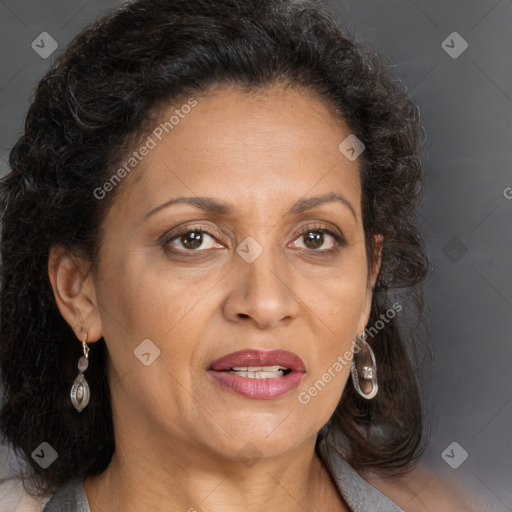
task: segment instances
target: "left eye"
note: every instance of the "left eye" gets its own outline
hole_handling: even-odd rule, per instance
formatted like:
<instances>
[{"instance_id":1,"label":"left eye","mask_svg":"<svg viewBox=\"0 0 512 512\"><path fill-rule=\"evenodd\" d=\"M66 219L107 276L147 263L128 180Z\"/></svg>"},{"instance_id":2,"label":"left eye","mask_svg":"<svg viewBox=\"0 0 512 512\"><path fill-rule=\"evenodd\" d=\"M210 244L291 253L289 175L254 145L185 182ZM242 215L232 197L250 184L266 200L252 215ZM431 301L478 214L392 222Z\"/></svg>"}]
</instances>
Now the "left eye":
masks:
<instances>
[{"instance_id":1,"label":"left eye","mask_svg":"<svg viewBox=\"0 0 512 512\"><path fill-rule=\"evenodd\" d=\"M299 248L312 250L316 252L327 252L331 250L336 250L336 248L342 245L342 241L341 237L330 230L326 228L307 228L301 232L300 236L295 240L299 240L305 245L301 246L294 245ZM319 250L326 242L325 238L326 236L334 241L329 247L324 247L323 250Z\"/></svg>"}]
</instances>

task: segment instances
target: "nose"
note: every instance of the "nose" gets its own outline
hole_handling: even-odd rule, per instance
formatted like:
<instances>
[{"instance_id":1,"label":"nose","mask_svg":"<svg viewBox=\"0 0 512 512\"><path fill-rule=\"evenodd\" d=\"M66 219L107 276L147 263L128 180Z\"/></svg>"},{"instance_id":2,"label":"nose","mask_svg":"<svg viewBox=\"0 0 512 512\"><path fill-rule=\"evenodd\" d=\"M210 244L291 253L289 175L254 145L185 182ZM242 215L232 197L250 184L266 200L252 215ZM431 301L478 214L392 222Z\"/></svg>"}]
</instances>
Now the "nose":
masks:
<instances>
[{"instance_id":1,"label":"nose","mask_svg":"<svg viewBox=\"0 0 512 512\"><path fill-rule=\"evenodd\" d=\"M235 267L230 274L231 278L229 294L224 303L224 313L228 321L252 323L256 327L262 330L288 325L299 313L301 302L295 291L294 270L290 265L284 254L278 250L265 249L255 260L250 263L240 256L235 256Z\"/></svg>"}]
</instances>

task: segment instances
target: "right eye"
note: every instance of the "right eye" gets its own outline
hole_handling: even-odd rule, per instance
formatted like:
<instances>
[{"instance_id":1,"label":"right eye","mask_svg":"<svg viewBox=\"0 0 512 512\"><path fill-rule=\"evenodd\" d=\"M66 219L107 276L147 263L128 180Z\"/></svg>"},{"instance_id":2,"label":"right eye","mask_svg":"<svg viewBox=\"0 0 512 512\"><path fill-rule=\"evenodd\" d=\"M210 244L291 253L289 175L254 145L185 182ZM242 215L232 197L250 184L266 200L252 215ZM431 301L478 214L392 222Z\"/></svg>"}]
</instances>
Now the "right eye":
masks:
<instances>
[{"instance_id":1,"label":"right eye","mask_svg":"<svg viewBox=\"0 0 512 512\"><path fill-rule=\"evenodd\" d=\"M165 247L170 247L172 252L186 253L199 252L203 252L199 249L206 250L215 248L215 244L218 244L216 248L223 248L224 246L217 242L213 234L203 228L193 227L189 227L172 234L164 243Z\"/></svg>"}]
</instances>

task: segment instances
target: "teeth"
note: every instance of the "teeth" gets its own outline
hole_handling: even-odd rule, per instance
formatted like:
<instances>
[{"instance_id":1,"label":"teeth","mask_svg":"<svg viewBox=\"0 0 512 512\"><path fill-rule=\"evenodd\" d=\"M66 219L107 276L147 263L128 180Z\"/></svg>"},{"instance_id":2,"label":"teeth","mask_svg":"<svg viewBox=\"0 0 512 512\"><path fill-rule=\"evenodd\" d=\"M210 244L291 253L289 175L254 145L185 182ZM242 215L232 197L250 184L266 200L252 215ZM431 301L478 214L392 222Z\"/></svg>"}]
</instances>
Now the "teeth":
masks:
<instances>
[{"instance_id":1,"label":"teeth","mask_svg":"<svg viewBox=\"0 0 512 512\"><path fill-rule=\"evenodd\" d=\"M288 369L286 367L278 366L266 366L260 367L254 366L250 366L248 367L234 367L230 370L246 372L255 372L259 371L270 372L276 372L280 370L284 370Z\"/></svg>"},{"instance_id":2,"label":"teeth","mask_svg":"<svg viewBox=\"0 0 512 512\"><path fill-rule=\"evenodd\" d=\"M260 367L256 366L234 367L227 372L230 373L235 374L241 377L258 379L273 378L278 378L284 375L284 370L288 370L288 368L277 365L272 366L264 366Z\"/></svg>"},{"instance_id":3,"label":"teeth","mask_svg":"<svg viewBox=\"0 0 512 512\"><path fill-rule=\"evenodd\" d=\"M283 376L284 372L280 370L278 371L263 371L259 369L256 371L249 371L231 370L227 372L230 373L235 374L241 377L251 378L255 379L278 378ZM248 367L251 368L253 367Z\"/></svg>"}]
</instances>

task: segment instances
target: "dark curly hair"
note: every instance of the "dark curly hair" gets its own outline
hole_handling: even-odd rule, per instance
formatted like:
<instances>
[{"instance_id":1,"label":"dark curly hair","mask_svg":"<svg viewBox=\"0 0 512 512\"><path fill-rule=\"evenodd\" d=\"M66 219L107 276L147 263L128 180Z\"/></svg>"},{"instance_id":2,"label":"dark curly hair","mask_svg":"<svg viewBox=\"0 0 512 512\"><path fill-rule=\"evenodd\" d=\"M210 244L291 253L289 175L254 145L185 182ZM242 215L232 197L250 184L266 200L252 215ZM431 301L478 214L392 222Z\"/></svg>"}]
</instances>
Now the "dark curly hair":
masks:
<instances>
[{"instance_id":1,"label":"dark curly hair","mask_svg":"<svg viewBox=\"0 0 512 512\"><path fill-rule=\"evenodd\" d=\"M81 350L73 331L59 313L48 277L49 247L59 243L90 261L94 270L102 240L102 219L116 195L115 190L103 200L95 199L94 190L103 185L136 142L145 136L163 107L191 94L201 95L218 86L239 86L248 91L279 85L306 89L325 101L367 147L360 157L363 220L369 269L374 257L374 234L383 234L382 263L374 291L369 325L376 324L399 296L409 322L423 316L422 284L428 275L429 265L415 212L422 193L422 169L419 155L423 141L418 109L399 86L381 57L359 47L328 13L314 3L289 0L138 0L122 6L80 32L39 83L26 117L24 132L10 153L11 172L1 181L1 273L0 368L4 392L0 424L4 437L27 462L28 479L41 494L52 493L72 478L100 473L108 466L115 448L108 379L108 353L104 338L95 343L87 376L92 396L89 406L79 415L68 398ZM394 316L369 340L378 363L379 395L367 402L347 385L335 413L319 433L318 439L328 438L357 470L406 472L425 446L423 407L411 348L418 345L417 330ZM45 440L60 454L47 470L32 461L31 453Z\"/></svg>"}]
</instances>

